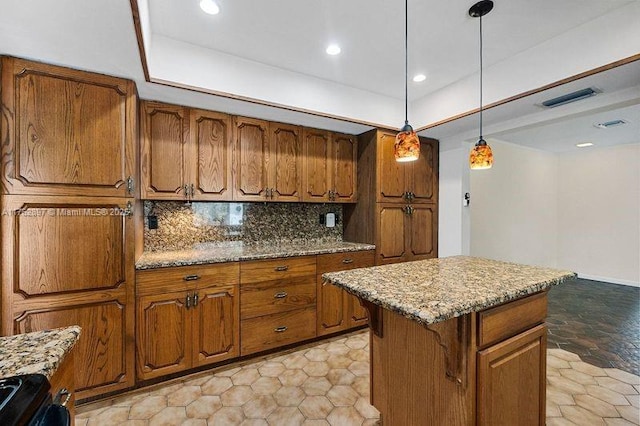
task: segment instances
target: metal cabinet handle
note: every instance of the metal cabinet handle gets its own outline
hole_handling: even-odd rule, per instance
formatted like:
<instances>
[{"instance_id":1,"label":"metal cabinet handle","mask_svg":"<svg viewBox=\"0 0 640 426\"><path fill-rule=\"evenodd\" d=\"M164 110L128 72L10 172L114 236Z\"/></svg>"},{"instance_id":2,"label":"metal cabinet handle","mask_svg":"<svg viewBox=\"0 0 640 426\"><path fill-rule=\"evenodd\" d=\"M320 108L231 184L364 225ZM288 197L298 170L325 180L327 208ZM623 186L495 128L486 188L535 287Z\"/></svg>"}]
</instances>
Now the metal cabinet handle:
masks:
<instances>
[{"instance_id":1,"label":"metal cabinet handle","mask_svg":"<svg viewBox=\"0 0 640 426\"><path fill-rule=\"evenodd\" d=\"M342 263L345 264L349 264L353 263L353 259L349 258L346 258L342 260Z\"/></svg>"},{"instance_id":2,"label":"metal cabinet handle","mask_svg":"<svg viewBox=\"0 0 640 426\"><path fill-rule=\"evenodd\" d=\"M287 271L289 268L289 266L285 265L281 266L278 266L273 269L276 271Z\"/></svg>"},{"instance_id":3,"label":"metal cabinet handle","mask_svg":"<svg viewBox=\"0 0 640 426\"><path fill-rule=\"evenodd\" d=\"M190 197L192 198L194 196L195 190L195 186L192 182L190 185Z\"/></svg>"},{"instance_id":4,"label":"metal cabinet handle","mask_svg":"<svg viewBox=\"0 0 640 426\"><path fill-rule=\"evenodd\" d=\"M193 296L193 307L196 307L198 305L199 297L198 293L195 293Z\"/></svg>"},{"instance_id":5,"label":"metal cabinet handle","mask_svg":"<svg viewBox=\"0 0 640 426\"><path fill-rule=\"evenodd\" d=\"M135 184L133 179L130 175L126 180L126 185L127 191L129 194L133 194L135 186Z\"/></svg>"},{"instance_id":6,"label":"metal cabinet handle","mask_svg":"<svg viewBox=\"0 0 640 426\"><path fill-rule=\"evenodd\" d=\"M279 292L274 295L274 298L278 299L282 299L287 297L288 295L288 293L286 292Z\"/></svg>"},{"instance_id":7,"label":"metal cabinet handle","mask_svg":"<svg viewBox=\"0 0 640 426\"><path fill-rule=\"evenodd\" d=\"M58 405L65 407L69 402L71 398L72 394L67 388L61 388L56 395L53 400L53 404ZM62 399L63 397L65 397L63 402Z\"/></svg>"},{"instance_id":8,"label":"metal cabinet handle","mask_svg":"<svg viewBox=\"0 0 640 426\"><path fill-rule=\"evenodd\" d=\"M285 326L279 326L274 329L274 332L279 333L285 332L288 328Z\"/></svg>"},{"instance_id":9,"label":"metal cabinet handle","mask_svg":"<svg viewBox=\"0 0 640 426\"><path fill-rule=\"evenodd\" d=\"M190 293L187 293L185 302L186 306L186 309L189 309L191 306L191 297Z\"/></svg>"},{"instance_id":10,"label":"metal cabinet handle","mask_svg":"<svg viewBox=\"0 0 640 426\"><path fill-rule=\"evenodd\" d=\"M192 281L199 280L201 277L199 275L195 275L196 274L192 275L188 275L183 278L183 280L188 281Z\"/></svg>"}]
</instances>

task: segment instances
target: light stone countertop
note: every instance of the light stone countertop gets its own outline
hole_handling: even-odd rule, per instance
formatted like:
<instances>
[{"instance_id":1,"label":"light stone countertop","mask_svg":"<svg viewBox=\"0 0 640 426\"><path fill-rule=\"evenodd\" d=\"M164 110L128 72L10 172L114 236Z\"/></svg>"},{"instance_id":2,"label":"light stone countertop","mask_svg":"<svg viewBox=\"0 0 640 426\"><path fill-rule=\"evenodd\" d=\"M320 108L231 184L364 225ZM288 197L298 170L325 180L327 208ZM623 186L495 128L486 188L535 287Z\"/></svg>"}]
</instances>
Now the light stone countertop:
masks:
<instances>
[{"instance_id":1,"label":"light stone countertop","mask_svg":"<svg viewBox=\"0 0 640 426\"><path fill-rule=\"evenodd\" d=\"M421 324L431 324L501 304L549 288L577 275L573 272L518 264L465 256L450 257L364 268L323 274L323 278L335 285L363 299L398 313Z\"/></svg>"},{"instance_id":2,"label":"light stone countertop","mask_svg":"<svg viewBox=\"0 0 640 426\"><path fill-rule=\"evenodd\" d=\"M374 245L348 242L324 242L320 243L312 242L291 242L286 244L262 245L244 245L240 243L216 244L201 244L193 249L151 252L145 252L136 263L136 269L140 270L179 266L209 264L227 262L289 257L334 253L376 249Z\"/></svg>"},{"instance_id":3,"label":"light stone countertop","mask_svg":"<svg viewBox=\"0 0 640 426\"><path fill-rule=\"evenodd\" d=\"M0 378L26 374L44 374L49 380L57 370L63 360L76 343L81 333L81 329L78 325L69 327L60 328L10 336L0 338Z\"/></svg>"}]
</instances>

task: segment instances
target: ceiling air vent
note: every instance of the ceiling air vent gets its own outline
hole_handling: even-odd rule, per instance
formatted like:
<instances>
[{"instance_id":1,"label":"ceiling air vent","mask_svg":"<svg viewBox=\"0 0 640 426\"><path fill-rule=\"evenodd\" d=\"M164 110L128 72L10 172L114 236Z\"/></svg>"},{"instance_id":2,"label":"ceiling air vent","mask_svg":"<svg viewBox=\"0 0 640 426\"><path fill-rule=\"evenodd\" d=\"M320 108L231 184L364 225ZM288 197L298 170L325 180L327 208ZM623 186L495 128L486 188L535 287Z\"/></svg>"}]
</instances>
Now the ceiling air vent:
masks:
<instances>
[{"instance_id":1,"label":"ceiling air vent","mask_svg":"<svg viewBox=\"0 0 640 426\"><path fill-rule=\"evenodd\" d=\"M563 105L590 97L595 95L600 92L596 89L590 88L579 90L568 94L544 101L542 103L543 107L552 108Z\"/></svg>"},{"instance_id":2,"label":"ceiling air vent","mask_svg":"<svg viewBox=\"0 0 640 426\"><path fill-rule=\"evenodd\" d=\"M607 122L594 124L595 127L602 129L606 129L617 126L622 125L627 123L625 120L617 119L616 120L608 121Z\"/></svg>"}]
</instances>

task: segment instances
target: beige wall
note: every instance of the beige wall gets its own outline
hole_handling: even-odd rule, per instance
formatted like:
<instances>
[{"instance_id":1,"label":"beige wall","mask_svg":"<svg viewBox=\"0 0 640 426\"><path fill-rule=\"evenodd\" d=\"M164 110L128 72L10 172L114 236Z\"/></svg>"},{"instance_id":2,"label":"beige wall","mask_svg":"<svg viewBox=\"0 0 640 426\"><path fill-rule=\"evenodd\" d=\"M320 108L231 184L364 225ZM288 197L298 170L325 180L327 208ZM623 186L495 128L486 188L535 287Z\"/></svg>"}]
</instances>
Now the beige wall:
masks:
<instances>
[{"instance_id":1,"label":"beige wall","mask_svg":"<svg viewBox=\"0 0 640 426\"><path fill-rule=\"evenodd\" d=\"M591 148L558 155L558 227L561 231L558 235L558 266L574 270L586 278L636 285L640 284L640 144L602 148Z\"/></svg>"}]
</instances>

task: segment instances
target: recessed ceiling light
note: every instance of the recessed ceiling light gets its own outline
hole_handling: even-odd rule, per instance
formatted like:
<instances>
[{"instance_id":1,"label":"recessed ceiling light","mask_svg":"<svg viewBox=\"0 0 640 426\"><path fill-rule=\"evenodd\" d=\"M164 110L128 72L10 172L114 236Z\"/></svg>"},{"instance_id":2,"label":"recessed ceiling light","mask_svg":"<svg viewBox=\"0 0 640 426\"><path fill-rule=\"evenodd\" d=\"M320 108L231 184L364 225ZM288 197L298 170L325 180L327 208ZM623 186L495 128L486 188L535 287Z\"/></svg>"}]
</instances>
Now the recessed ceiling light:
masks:
<instances>
[{"instance_id":1,"label":"recessed ceiling light","mask_svg":"<svg viewBox=\"0 0 640 426\"><path fill-rule=\"evenodd\" d=\"M218 5L212 0L201 0L200 3L200 8L206 13L211 15L215 15L219 13L220 9Z\"/></svg>"},{"instance_id":2,"label":"recessed ceiling light","mask_svg":"<svg viewBox=\"0 0 640 426\"><path fill-rule=\"evenodd\" d=\"M593 146L595 144L588 142L584 143L575 144L577 145L575 146L581 148Z\"/></svg>"},{"instance_id":3,"label":"recessed ceiling light","mask_svg":"<svg viewBox=\"0 0 640 426\"><path fill-rule=\"evenodd\" d=\"M336 44L330 44L326 49L326 53L330 55L337 55L341 52L341 48Z\"/></svg>"},{"instance_id":4,"label":"recessed ceiling light","mask_svg":"<svg viewBox=\"0 0 640 426\"><path fill-rule=\"evenodd\" d=\"M418 74L414 76L413 79L414 82L421 82L426 80L426 75L422 74Z\"/></svg>"}]
</instances>

